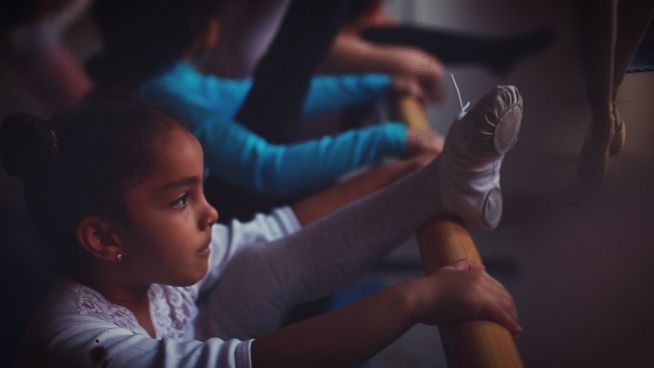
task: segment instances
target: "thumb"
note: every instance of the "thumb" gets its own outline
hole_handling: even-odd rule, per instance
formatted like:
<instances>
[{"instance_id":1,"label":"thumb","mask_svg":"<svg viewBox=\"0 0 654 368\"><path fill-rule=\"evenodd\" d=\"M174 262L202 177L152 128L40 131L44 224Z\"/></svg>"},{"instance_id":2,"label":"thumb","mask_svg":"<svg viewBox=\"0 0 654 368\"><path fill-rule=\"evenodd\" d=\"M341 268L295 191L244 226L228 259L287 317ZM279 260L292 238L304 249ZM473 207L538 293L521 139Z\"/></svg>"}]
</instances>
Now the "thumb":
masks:
<instances>
[{"instance_id":1,"label":"thumb","mask_svg":"<svg viewBox=\"0 0 654 368\"><path fill-rule=\"evenodd\" d=\"M462 271L468 270L472 268L473 266L472 262L471 262L467 259L460 259L445 267L445 268Z\"/></svg>"}]
</instances>

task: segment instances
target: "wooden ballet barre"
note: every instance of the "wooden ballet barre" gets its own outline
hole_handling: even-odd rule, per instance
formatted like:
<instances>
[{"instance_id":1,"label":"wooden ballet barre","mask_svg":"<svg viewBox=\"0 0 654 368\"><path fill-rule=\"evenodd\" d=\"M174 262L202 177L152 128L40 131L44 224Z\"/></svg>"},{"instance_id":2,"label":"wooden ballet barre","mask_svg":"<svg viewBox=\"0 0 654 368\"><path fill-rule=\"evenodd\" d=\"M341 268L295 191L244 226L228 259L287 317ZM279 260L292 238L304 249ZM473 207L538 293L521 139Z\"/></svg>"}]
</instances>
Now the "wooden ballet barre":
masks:
<instances>
[{"instance_id":1,"label":"wooden ballet barre","mask_svg":"<svg viewBox=\"0 0 654 368\"><path fill-rule=\"evenodd\" d=\"M449 367L454 368L516 368L524 366L513 337L507 329L494 322L482 320L476 320L453 326L440 326L440 332ZM468 230L457 218L445 216L434 219L418 230L418 239L424 271L428 275L434 273L440 268L462 258L466 258L473 262L483 264L480 256ZM401 97L396 103L396 111L400 118L410 127L416 129L425 129L429 126L423 106L414 98L408 97Z\"/></svg>"}]
</instances>

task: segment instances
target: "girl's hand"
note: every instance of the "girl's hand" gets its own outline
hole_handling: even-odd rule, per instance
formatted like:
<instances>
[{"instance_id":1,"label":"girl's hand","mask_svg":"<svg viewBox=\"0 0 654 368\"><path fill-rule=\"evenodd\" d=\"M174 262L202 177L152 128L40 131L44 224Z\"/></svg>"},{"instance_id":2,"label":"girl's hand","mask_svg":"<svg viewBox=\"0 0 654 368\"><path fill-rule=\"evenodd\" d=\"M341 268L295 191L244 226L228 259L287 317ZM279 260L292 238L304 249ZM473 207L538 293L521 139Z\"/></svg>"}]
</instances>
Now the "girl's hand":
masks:
<instances>
[{"instance_id":1,"label":"girl's hand","mask_svg":"<svg viewBox=\"0 0 654 368\"><path fill-rule=\"evenodd\" d=\"M426 130L407 129L406 150L406 154L409 156L414 156L424 154L438 155L442 152L444 144L444 137L438 133L430 129Z\"/></svg>"},{"instance_id":2,"label":"girl's hand","mask_svg":"<svg viewBox=\"0 0 654 368\"><path fill-rule=\"evenodd\" d=\"M426 101L426 96L420 83L416 78L411 76L405 75L397 75L393 77L391 84L391 90L393 94L402 96L405 95L411 96L417 98L423 106Z\"/></svg>"},{"instance_id":3,"label":"girl's hand","mask_svg":"<svg viewBox=\"0 0 654 368\"><path fill-rule=\"evenodd\" d=\"M415 79L419 84L427 101L436 102L440 101L444 98L443 77L444 68L439 60L421 49L410 47L398 46L386 47L390 60L394 65L394 73Z\"/></svg>"},{"instance_id":4,"label":"girl's hand","mask_svg":"<svg viewBox=\"0 0 654 368\"><path fill-rule=\"evenodd\" d=\"M413 300L414 314L418 322L430 324L449 324L478 319L485 319L494 321L504 326L512 333L516 335L522 333L513 299L506 289L496 280L486 273L482 266L474 264L467 260L463 259L442 268L433 275L415 281Z\"/></svg>"}]
</instances>

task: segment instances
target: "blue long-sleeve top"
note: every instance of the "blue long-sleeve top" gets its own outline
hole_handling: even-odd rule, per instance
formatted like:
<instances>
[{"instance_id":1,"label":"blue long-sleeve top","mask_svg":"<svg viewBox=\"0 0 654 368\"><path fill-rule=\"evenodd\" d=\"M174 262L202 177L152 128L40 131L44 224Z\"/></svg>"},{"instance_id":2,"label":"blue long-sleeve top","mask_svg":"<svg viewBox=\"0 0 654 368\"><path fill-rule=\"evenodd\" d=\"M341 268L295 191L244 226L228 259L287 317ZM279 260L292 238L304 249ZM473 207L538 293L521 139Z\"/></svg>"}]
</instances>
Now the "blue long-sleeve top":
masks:
<instances>
[{"instance_id":1,"label":"blue long-sleeve top","mask_svg":"<svg viewBox=\"0 0 654 368\"><path fill-rule=\"evenodd\" d=\"M402 123L390 122L360 129L354 129L332 136L290 144L272 144L233 120L251 85L251 80L239 80L203 75L186 62L179 62L162 74L145 82L139 90L140 97L145 101L171 114L186 123L202 144L205 156L205 164L211 175L217 175L227 182L259 193L277 197L289 195L323 186L332 182L340 176L359 167L376 162L385 157L398 157L404 153L406 141L406 129ZM336 110L373 100L387 94L391 78L382 74L371 74L313 77L303 111L305 115Z\"/></svg>"}]
</instances>

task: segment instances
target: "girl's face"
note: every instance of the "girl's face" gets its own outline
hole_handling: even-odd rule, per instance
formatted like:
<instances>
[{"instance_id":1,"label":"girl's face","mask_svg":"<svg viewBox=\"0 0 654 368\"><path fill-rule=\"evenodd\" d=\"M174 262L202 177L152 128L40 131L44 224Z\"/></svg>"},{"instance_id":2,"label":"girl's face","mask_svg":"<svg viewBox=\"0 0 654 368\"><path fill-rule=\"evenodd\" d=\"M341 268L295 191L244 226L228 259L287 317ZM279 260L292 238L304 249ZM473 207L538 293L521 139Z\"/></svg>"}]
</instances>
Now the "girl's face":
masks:
<instances>
[{"instance_id":1,"label":"girl's face","mask_svg":"<svg viewBox=\"0 0 654 368\"><path fill-rule=\"evenodd\" d=\"M154 143L155 165L151 175L129 190L125 196L127 212L126 219L120 230L124 256L124 263L130 279L140 284L160 283L181 286L193 284L200 280L207 271L212 224L218 219L218 213L206 200L203 190L203 176L204 168L201 146L192 134L178 127L159 134Z\"/></svg>"}]
</instances>

